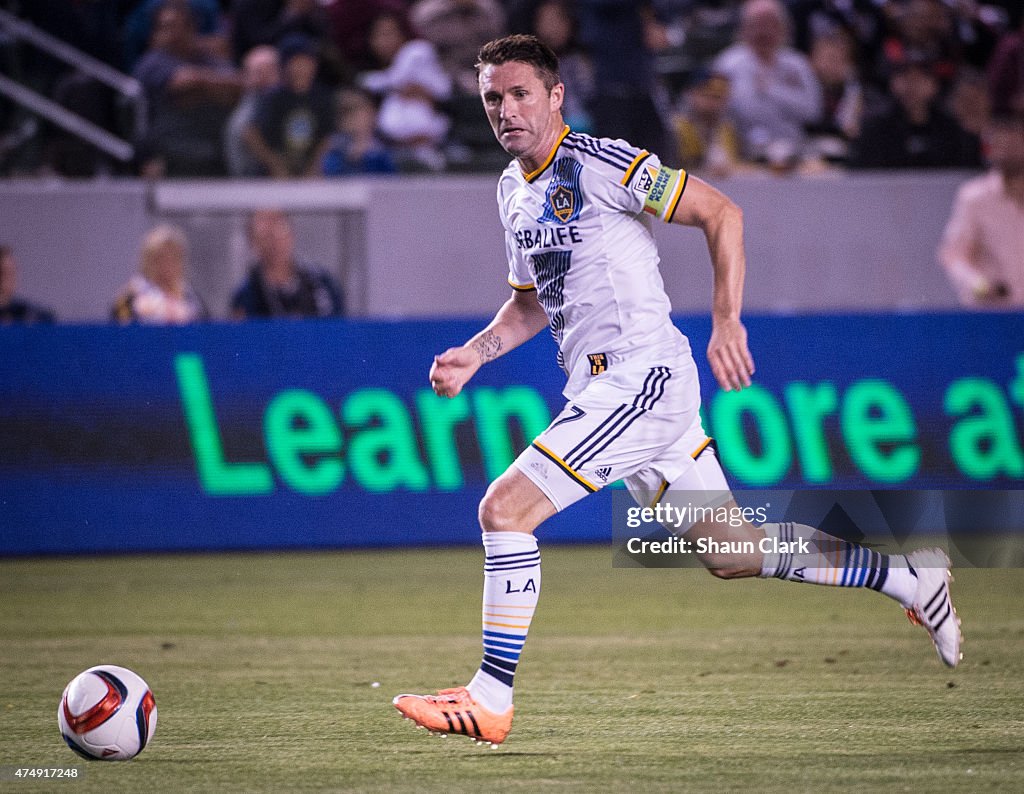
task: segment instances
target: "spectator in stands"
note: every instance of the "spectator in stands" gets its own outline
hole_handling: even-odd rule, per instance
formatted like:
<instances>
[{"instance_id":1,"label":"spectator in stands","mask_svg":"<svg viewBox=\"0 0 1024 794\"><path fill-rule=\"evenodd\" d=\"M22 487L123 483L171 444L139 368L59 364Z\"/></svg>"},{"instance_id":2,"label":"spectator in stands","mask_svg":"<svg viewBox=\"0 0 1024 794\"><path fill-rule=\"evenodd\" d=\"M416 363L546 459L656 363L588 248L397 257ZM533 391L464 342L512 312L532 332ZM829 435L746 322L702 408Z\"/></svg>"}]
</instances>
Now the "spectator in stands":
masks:
<instances>
[{"instance_id":1,"label":"spectator in stands","mask_svg":"<svg viewBox=\"0 0 1024 794\"><path fill-rule=\"evenodd\" d=\"M1024 309L1024 112L1004 112L992 118L986 135L992 170L965 183L959 190L937 255L962 303L966 307L983 309L1006 308Z\"/></svg>"},{"instance_id":2,"label":"spectator in stands","mask_svg":"<svg viewBox=\"0 0 1024 794\"><path fill-rule=\"evenodd\" d=\"M714 62L714 70L728 77L732 87L730 109L737 122L746 159L768 162L773 168L787 168L798 164L805 154L806 137L804 127L820 118L822 110L821 87L806 56L786 44L791 31L787 12L779 0L747 0L742 8L740 41L723 52Z\"/></svg>"},{"instance_id":3,"label":"spectator in stands","mask_svg":"<svg viewBox=\"0 0 1024 794\"><path fill-rule=\"evenodd\" d=\"M707 67L700 67L691 74L688 86L685 91L680 112L676 115L673 125L678 144L678 160L686 170L703 171L714 176L727 176L741 167L739 136L735 126L726 114L730 88L728 79L712 72Z\"/></svg>"},{"instance_id":4,"label":"spectator in stands","mask_svg":"<svg viewBox=\"0 0 1024 794\"><path fill-rule=\"evenodd\" d=\"M155 31L157 18L160 8L165 4L165 0L141 0L126 18L122 27L122 39L124 43L124 58L127 69L131 70L145 51ZM220 58L230 57L227 39L222 29L222 13L218 0L185 0L195 23L199 48L211 55ZM75 2L76 6L99 4Z\"/></svg>"},{"instance_id":5,"label":"spectator in stands","mask_svg":"<svg viewBox=\"0 0 1024 794\"><path fill-rule=\"evenodd\" d=\"M150 230L144 237L141 249L139 270L117 294L111 312L111 319L122 324L137 323L152 325L182 325L209 318L205 306L187 279L186 268L188 253L187 240L183 231L177 226L162 224Z\"/></svg>"},{"instance_id":6,"label":"spectator in stands","mask_svg":"<svg viewBox=\"0 0 1024 794\"><path fill-rule=\"evenodd\" d=\"M416 0L409 9L409 20L416 33L433 45L443 67L452 80L454 91L476 96L478 89L475 65L478 52L485 43L506 34L505 12L498 0Z\"/></svg>"},{"instance_id":7,"label":"spectator in stands","mask_svg":"<svg viewBox=\"0 0 1024 794\"><path fill-rule=\"evenodd\" d=\"M542 0L534 10L532 33L551 48L559 57L559 74L565 89L562 111L565 121L574 131L590 133L594 130L588 108L596 93L593 66L589 56L579 45L577 39L577 25L573 5L567 0Z\"/></svg>"},{"instance_id":8,"label":"spectator in stands","mask_svg":"<svg viewBox=\"0 0 1024 794\"><path fill-rule=\"evenodd\" d=\"M337 176L374 173L393 173L396 169L394 159L389 149L376 133L377 121L377 109L371 94L356 88L344 88L339 90L336 100L337 120L336 132L331 136L322 164L322 171L325 176Z\"/></svg>"},{"instance_id":9,"label":"spectator in stands","mask_svg":"<svg viewBox=\"0 0 1024 794\"><path fill-rule=\"evenodd\" d=\"M340 316L344 314L344 302L342 290L323 270L296 258L294 232L291 222L283 211L276 209L265 209L254 212L249 221L249 239L256 258L245 281L236 292L231 303L231 315L237 319L276 317L321 317Z\"/></svg>"},{"instance_id":10,"label":"spectator in stands","mask_svg":"<svg viewBox=\"0 0 1024 794\"><path fill-rule=\"evenodd\" d=\"M815 37L810 56L812 68L822 88L823 105L821 117L808 127L815 155L826 162L845 163L848 158L849 142L859 136L864 109L864 89L858 77L853 55L853 43L845 33L838 32Z\"/></svg>"},{"instance_id":11,"label":"spectator in stands","mask_svg":"<svg viewBox=\"0 0 1024 794\"><path fill-rule=\"evenodd\" d=\"M276 179L319 174L320 165L333 125L334 116L330 91L317 82L318 63L314 41L297 33L284 39L280 45L284 82L259 100L254 119L244 133L245 143L268 174Z\"/></svg>"},{"instance_id":12,"label":"spectator in stands","mask_svg":"<svg viewBox=\"0 0 1024 794\"><path fill-rule=\"evenodd\" d=\"M579 24L580 43L591 54L597 90L589 109L595 135L626 139L635 145L654 152L668 152L670 138L663 120L662 109L667 110L668 101L663 96L658 82L648 35L650 26L654 24L650 7L630 0L578 0L576 5Z\"/></svg>"},{"instance_id":13,"label":"spectator in stands","mask_svg":"<svg viewBox=\"0 0 1024 794\"><path fill-rule=\"evenodd\" d=\"M238 73L228 61L210 55L201 48L190 7L181 0L167 0L157 12L151 48L136 65L134 73L145 89L150 113L149 137L140 146L143 173L148 176L211 176L224 174L222 134L226 121L240 94L241 82Z\"/></svg>"},{"instance_id":14,"label":"spectator in stands","mask_svg":"<svg viewBox=\"0 0 1024 794\"><path fill-rule=\"evenodd\" d=\"M865 119L861 135L852 147L850 165L856 168L968 168L981 166L980 143L977 137L968 133L948 114L942 109L938 101L939 81L932 63L928 58L911 54L903 61L895 65L890 82L890 90L894 100L889 110Z\"/></svg>"},{"instance_id":15,"label":"spectator in stands","mask_svg":"<svg viewBox=\"0 0 1024 794\"><path fill-rule=\"evenodd\" d=\"M0 245L0 325L42 323L53 323L54 315L52 311L17 297L17 263L11 248L5 245Z\"/></svg>"},{"instance_id":16,"label":"spectator in stands","mask_svg":"<svg viewBox=\"0 0 1024 794\"><path fill-rule=\"evenodd\" d=\"M449 120L437 107L451 96L452 80L442 67L432 44L424 40L414 38L402 17L392 14L383 14L373 22L370 41L371 49L381 69L362 74L359 81L364 88L381 98L378 122L380 132L394 146L403 166L441 171L446 164L442 149L449 127Z\"/></svg>"},{"instance_id":17,"label":"spectator in stands","mask_svg":"<svg viewBox=\"0 0 1024 794\"><path fill-rule=\"evenodd\" d=\"M267 176L269 172L249 148L245 138L245 130L255 122L260 101L281 84L281 70L280 55L275 47L268 45L258 45L246 54L242 64L243 94L227 123L224 134L225 156L229 174L235 177L252 177Z\"/></svg>"}]
</instances>

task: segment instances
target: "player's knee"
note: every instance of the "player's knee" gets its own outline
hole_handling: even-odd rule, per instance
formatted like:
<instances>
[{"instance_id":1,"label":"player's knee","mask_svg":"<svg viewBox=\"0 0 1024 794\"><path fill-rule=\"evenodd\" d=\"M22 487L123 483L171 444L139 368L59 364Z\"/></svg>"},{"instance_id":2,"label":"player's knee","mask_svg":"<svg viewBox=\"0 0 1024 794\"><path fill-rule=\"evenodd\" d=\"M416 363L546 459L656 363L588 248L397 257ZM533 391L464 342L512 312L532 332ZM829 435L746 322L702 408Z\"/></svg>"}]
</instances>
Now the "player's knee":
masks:
<instances>
[{"instance_id":1,"label":"player's knee","mask_svg":"<svg viewBox=\"0 0 1024 794\"><path fill-rule=\"evenodd\" d=\"M510 497L503 489L492 484L481 501L478 510L478 517L481 529L485 532L514 531L519 529L515 506Z\"/></svg>"}]
</instances>

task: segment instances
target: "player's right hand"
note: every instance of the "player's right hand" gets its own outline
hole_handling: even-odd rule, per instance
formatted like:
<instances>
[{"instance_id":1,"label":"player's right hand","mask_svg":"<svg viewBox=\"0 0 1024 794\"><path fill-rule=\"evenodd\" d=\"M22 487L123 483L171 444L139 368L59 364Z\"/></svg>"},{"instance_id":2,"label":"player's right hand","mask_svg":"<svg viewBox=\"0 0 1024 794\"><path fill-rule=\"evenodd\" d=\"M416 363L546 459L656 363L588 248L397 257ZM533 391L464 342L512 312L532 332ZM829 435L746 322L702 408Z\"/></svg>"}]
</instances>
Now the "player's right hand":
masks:
<instances>
[{"instance_id":1,"label":"player's right hand","mask_svg":"<svg viewBox=\"0 0 1024 794\"><path fill-rule=\"evenodd\" d=\"M466 346L450 348L440 355L435 356L430 370L429 377L432 388L437 395L451 398L459 394L464 386L481 366L480 356L475 350Z\"/></svg>"}]
</instances>

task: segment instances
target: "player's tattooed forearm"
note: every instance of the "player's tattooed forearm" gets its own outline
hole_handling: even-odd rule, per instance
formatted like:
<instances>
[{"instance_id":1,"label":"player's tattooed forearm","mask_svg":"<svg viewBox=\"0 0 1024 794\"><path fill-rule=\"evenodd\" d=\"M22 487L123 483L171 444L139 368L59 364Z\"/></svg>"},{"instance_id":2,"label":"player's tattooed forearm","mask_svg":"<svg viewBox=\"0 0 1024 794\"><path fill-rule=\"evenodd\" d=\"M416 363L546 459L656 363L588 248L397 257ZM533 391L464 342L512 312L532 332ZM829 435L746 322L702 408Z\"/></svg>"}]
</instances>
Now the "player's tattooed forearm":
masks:
<instances>
[{"instance_id":1,"label":"player's tattooed forearm","mask_svg":"<svg viewBox=\"0 0 1024 794\"><path fill-rule=\"evenodd\" d=\"M492 331L486 331L477 339L473 341L471 345L479 354L482 362L486 363L498 357L502 349L502 341L500 337Z\"/></svg>"}]
</instances>

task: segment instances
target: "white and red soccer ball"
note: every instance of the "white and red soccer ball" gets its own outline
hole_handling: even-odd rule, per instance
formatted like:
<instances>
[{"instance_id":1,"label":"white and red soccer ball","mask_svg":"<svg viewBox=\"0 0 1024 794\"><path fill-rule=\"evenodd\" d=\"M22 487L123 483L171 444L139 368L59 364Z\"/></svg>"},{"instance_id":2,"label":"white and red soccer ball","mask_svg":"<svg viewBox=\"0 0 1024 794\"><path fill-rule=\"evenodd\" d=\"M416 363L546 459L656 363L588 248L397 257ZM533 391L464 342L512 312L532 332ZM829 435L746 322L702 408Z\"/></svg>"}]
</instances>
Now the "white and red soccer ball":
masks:
<instances>
[{"instance_id":1,"label":"white and red soccer ball","mask_svg":"<svg viewBox=\"0 0 1024 794\"><path fill-rule=\"evenodd\" d=\"M155 731L157 720L157 710L153 695L145 681L131 670L113 665L100 665L89 669L75 677L64 690L58 711L58 721L62 737L71 749L84 758L104 760L127 760L134 757L144 749Z\"/></svg>"}]
</instances>

